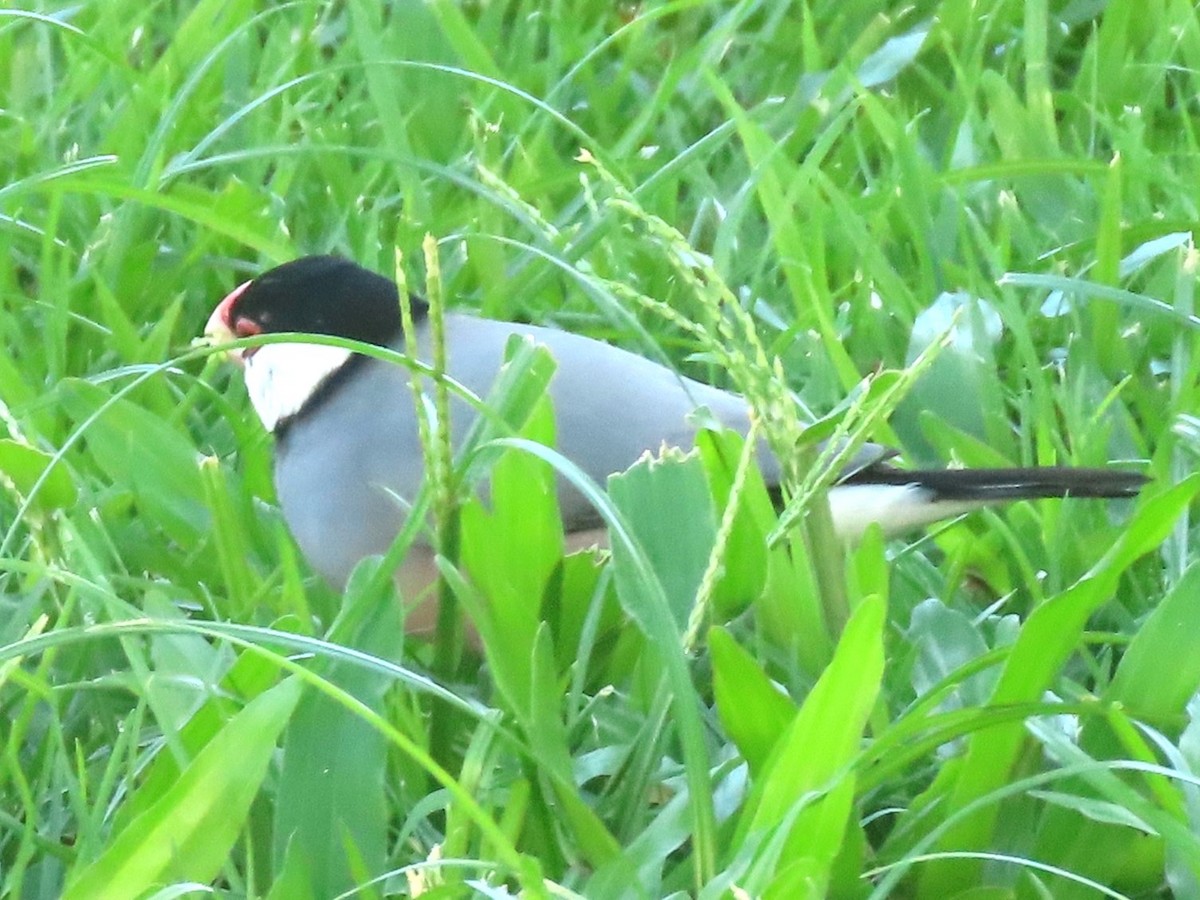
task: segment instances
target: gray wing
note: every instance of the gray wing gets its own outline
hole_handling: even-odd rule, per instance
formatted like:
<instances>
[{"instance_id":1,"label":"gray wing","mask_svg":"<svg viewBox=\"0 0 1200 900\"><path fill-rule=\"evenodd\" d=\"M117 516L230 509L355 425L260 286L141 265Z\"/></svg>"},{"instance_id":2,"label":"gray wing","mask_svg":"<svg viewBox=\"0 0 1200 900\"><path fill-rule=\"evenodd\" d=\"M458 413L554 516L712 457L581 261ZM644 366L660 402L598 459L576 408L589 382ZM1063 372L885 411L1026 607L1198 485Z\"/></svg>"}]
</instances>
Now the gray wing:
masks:
<instances>
[{"instance_id":1,"label":"gray wing","mask_svg":"<svg viewBox=\"0 0 1200 900\"><path fill-rule=\"evenodd\" d=\"M608 344L558 330L455 316L448 320L450 374L484 398L497 374L507 338L514 333L526 335L548 348L557 365L549 390L555 414L557 449L603 487L609 474L624 470L647 451L656 451L664 444L691 448L696 430L688 416L699 407L706 407L720 422L745 434L749 426L749 410L744 400L736 395L686 378L650 360ZM574 489L562 483L559 502L569 531L596 523L593 510ZM764 460L772 480L777 478L774 458ZM460 434L469 422L453 424Z\"/></svg>"}]
</instances>

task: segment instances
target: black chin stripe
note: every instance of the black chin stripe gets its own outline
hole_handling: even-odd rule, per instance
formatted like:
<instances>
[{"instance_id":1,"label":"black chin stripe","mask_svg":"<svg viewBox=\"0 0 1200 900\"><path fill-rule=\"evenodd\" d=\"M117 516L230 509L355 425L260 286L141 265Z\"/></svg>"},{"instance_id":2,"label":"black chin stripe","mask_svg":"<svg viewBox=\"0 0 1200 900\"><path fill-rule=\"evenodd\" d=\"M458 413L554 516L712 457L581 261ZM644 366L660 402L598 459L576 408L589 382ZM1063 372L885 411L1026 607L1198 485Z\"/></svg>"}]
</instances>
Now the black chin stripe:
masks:
<instances>
[{"instance_id":1,"label":"black chin stripe","mask_svg":"<svg viewBox=\"0 0 1200 900\"><path fill-rule=\"evenodd\" d=\"M336 369L325 376L295 412L281 418L276 422L273 432L277 446L284 444L293 425L313 415L327 404L354 375L358 371L374 359L360 353L353 353ZM415 325L426 317L426 307L414 299L412 311ZM386 347L399 345L401 334L397 334L392 341L379 345Z\"/></svg>"},{"instance_id":2,"label":"black chin stripe","mask_svg":"<svg viewBox=\"0 0 1200 900\"><path fill-rule=\"evenodd\" d=\"M355 371L361 369L371 358L354 352L342 365L322 379L296 412L280 418L272 431L278 445L284 442L293 424L310 416L323 407L353 375Z\"/></svg>"}]
</instances>

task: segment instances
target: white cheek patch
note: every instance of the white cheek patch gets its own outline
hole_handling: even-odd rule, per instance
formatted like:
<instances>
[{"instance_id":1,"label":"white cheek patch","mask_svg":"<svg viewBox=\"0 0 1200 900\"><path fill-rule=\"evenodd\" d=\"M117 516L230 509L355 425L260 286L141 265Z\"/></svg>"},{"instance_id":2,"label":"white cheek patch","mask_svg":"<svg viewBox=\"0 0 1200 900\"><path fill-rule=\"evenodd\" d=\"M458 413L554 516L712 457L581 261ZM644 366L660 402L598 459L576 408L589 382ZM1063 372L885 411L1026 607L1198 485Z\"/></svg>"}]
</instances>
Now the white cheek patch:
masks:
<instances>
[{"instance_id":1,"label":"white cheek patch","mask_svg":"<svg viewBox=\"0 0 1200 900\"><path fill-rule=\"evenodd\" d=\"M250 398L255 410L266 429L273 431L280 421L297 413L318 387L347 362L352 355L352 351L334 346L299 343L281 343L261 346L245 360L244 378Z\"/></svg>"}]
</instances>

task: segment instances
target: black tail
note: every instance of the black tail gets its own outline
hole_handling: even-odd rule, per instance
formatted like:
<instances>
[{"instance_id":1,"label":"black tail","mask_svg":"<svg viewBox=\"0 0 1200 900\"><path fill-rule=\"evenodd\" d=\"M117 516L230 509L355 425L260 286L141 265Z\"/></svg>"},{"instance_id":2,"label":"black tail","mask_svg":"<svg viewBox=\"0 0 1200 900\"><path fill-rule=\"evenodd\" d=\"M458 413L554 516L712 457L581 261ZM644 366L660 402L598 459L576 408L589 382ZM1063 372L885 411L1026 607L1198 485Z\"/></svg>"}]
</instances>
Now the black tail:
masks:
<instances>
[{"instance_id":1,"label":"black tail","mask_svg":"<svg viewBox=\"0 0 1200 900\"><path fill-rule=\"evenodd\" d=\"M1136 496L1140 489L1149 479L1142 474L1101 468L1049 467L978 469L904 470L885 464L876 464L857 471L841 483L846 484L917 485L932 491L938 500L965 500L998 501L1066 496L1092 498L1120 498Z\"/></svg>"}]
</instances>

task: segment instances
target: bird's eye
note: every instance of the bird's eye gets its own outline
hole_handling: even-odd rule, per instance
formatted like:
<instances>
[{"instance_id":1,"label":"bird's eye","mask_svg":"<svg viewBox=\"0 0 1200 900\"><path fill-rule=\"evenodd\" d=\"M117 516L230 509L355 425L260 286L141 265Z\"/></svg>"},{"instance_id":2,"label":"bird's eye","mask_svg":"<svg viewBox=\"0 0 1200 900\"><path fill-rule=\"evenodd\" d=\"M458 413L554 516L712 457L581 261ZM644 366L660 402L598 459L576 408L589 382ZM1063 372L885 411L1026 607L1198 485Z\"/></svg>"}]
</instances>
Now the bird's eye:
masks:
<instances>
[{"instance_id":1,"label":"bird's eye","mask_svg":"<svg viewBox=\"0 0 1200 900\"><path fill-rule=\"evenodd\" d=\"M245 317L237 317L233 324L233 331L237 337L247 337L257 335L262 333L263 329L257 322Z\"/></svg>"}]
</instances>

